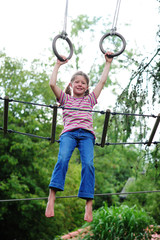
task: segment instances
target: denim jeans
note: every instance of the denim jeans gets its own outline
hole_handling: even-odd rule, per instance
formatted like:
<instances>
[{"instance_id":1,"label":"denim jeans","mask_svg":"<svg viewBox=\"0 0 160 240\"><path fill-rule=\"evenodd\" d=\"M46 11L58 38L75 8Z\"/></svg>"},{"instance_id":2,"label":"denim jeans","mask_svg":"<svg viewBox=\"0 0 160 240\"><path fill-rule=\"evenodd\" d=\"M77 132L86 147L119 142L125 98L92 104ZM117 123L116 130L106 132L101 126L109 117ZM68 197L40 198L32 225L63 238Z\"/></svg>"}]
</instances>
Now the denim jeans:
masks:
<instances>
[{"instance_id":1,"label":"denim jeans","mask_svg":"<svg viewBox=\"0 0 160 240\"><path fill-rule=\"evenodd\" d=\"M95 174L95 170L93 162L94 154L94 145L95 139L94 135L90 132L84 129L80 128L81 129L77 129L67 132L63 133L60 137L60 144L59 149L58 160L53 171L49 187L55 189L59 191L63 191L64 189L65 179L68 168L68 164L72 154L75 148L78 147L80 154L82 166L81 175L81 181L79 190L78 195L78 197L86 199L93 199L94 197Z\"/></svg>"}]
</instances>

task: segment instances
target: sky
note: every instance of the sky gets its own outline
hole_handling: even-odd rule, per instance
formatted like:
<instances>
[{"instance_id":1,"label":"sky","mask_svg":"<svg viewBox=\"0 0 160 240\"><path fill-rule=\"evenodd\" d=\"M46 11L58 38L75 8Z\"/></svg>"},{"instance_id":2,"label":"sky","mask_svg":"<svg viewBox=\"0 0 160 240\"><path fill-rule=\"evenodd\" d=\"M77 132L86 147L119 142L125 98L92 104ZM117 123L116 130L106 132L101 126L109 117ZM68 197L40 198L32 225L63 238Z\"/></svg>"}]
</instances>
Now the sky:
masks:
<instances>
[{"instance_id":1,"label":"sky","mask_svg":"<svg viewBox=\"0 0 160 240\"><path fill-rule=\"evenodd\" d=\"M59 1L51 0L0 0L0 50L5 49L7 54L13 57L25 58L30 60L44 55L44 49L51 48L51 39L55 38L54 32L58 34L63 28L66 0L57 0ZM154 0L121 0L120 10L118 19L117 32L121 33L129 44L134 48L136 44L142 49L147 52L153 52L153 47L155 43L157 25L160 21L160 18L158 14L158 1ZM112 23L117 1L118 0L101 0L97 1L89 0L83 0L79 1L75 0L68 0L68 8L67 31L69 38L70 31L69 24L71 18L75 18L81 14L86 14L90 17L96 16L96 18L100 16L106 18L109 14L111 17L111 21ZM130 23L130 27L124 26ZM128 49L131 47L127 45Z\"/></svg>"}]
</instances>

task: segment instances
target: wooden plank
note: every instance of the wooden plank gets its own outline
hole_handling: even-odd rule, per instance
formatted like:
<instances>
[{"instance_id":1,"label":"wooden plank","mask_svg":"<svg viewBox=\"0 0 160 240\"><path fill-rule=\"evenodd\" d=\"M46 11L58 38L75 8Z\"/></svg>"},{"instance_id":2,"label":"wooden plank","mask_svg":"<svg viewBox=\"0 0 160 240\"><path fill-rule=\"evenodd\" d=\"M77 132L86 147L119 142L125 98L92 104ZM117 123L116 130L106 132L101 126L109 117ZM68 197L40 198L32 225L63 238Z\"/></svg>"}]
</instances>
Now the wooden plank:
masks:
<instances>
[{"instance_id":1,"label":"wooden plank","mask_svg":"<svg viewBox=\"0 0 160 240\"><path fill-rule=\"evenodd\" d=\"M7 133L8 119L8 111L9 101L9 97L7 96L5 96L4 101L4 124L3 122L4 126L3 125L4 133L4 137Z\"/></svg>"},{"instance_id":2,"label":"wooden plank","mask_svg":"<svg viewBox=\"0 0 160 240\"><path fill-rule=\"evenodd\" d=\"M111 111L108 109L106 111L104 123L102 135L101 143L101 147L104 147L105 143L106 137L108 126L110 114Z\"/></svg>"},{"instance_id":3,"label":"wooden plank","mask_svg":"<svg viewBox=\"0 0 160 240\"><path fill-rule=\"evenodd\" d=\"M54 105L53 108L53 114L52 123L51 138L51 143L54 143L55 141L56 126L57 116L57 105Z\"/></svg>"},{"instance_id":4,"label":"wooden plank","mask_svg":"<svg viewBox=\"0 0 160 240\"><path fill-rule=\"evenodd\" d=\"M152 145L151 144L157 129L160 121L160 114L158 114L158 115L153 128L147 145L148 146Z\"/></svg>"}]
</instances>

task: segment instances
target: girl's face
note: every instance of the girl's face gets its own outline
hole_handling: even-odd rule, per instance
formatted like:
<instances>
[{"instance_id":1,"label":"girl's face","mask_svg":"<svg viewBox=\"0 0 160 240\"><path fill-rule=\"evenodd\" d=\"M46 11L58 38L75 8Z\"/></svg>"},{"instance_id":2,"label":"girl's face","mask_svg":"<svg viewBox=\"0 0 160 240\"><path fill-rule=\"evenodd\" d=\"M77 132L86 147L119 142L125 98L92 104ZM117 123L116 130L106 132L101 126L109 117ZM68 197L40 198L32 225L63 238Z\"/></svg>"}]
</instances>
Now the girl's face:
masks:
<instances>
[{"instance_id":1,"label":"girl's face","mask_svg":"<svg viewBox=\"0 0 160 240\"><path fill-rule=\"evenodd\" d=\"M72 83L70 83L71 88L72 86L73 92L73 97L83 97L85 93L88 88L87 82L84 76L78 75L77 75Z\"/></svg>"}]
</instances>

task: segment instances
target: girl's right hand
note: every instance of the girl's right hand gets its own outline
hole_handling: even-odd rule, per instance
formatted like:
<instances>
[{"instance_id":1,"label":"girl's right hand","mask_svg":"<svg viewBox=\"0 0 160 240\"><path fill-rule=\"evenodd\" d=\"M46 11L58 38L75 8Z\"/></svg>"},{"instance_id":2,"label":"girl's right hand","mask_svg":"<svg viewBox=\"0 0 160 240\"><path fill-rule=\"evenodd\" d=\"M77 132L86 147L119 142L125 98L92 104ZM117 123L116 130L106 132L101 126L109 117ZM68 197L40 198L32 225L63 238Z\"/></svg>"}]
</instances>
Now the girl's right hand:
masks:
<instances>
[{"instance_id":1,"label":"girl's right hand","mask_svg":"<svg viewBox=\"0 0 160 240\"><path fill-rule=\"evenodd\" d=\"M66 61L60 61L57 57L57 63L58 65L62 65L68 62L68 58L67 60L65 56L60 56Z\"/></svg>"}]
</instances>

